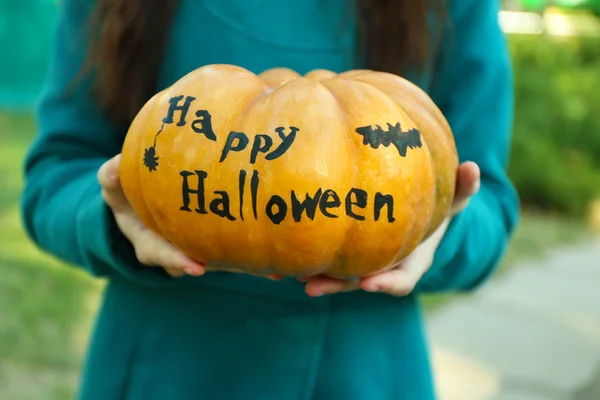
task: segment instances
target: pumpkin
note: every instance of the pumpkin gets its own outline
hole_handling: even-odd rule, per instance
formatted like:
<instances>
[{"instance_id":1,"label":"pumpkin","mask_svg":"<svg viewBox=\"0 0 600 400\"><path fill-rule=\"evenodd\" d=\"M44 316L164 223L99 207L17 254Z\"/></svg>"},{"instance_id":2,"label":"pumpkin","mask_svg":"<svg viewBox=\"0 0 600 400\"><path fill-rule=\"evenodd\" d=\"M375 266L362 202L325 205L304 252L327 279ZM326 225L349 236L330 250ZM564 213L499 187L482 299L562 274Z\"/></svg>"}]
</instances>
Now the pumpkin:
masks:
<instances>
[{"instance_id":1,"label":"pumpkin","mask_svg":"<svg viewBox=\"0 0 600 400\"><path fill-rule=\"evenodd\" d=\"M426 93L405 79L389 73L355 70L338 74L325 70L315 70L303 76L289 69L275 68L257 75L241 67L230 65L208 65L189 73L171 86L153 96L140 111L129 127L122 150L120 177L125 196L142 222L194 259L217 269L263 275L270 274L297 277L320 274L343 279L363 277L391 268L408 255L448 217L454 194L458 158L452 133L445 118Z\"/></svg>"}]
</instances>

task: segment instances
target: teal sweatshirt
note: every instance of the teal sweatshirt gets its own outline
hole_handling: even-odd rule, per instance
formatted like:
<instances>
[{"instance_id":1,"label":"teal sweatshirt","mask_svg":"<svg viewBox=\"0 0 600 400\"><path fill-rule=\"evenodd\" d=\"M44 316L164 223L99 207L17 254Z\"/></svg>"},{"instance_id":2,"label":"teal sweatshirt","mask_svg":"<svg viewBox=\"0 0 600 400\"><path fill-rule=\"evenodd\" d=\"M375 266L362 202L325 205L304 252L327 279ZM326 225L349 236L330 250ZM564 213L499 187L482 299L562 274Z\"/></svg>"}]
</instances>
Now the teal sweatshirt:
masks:
<instances>
[{"instance_id":1,"label":"teal sweatshirt","mask_svg":"<svg viewBox=\"0 0 600 400\"><path fill-rule=\"evenodd\" d=\"M39 132L25 160L26 183L22 197L22 213L26 229L39 248L108 282L87 357L79 397L83 400L127 399L132 400L252 399L263 400L355 400L382 399L425 400L434 398L428 350L418 298L418 293L473 289L486 280L497 266L519 217L518 197L505 172L510 145L513 104L512 77L507 45L497 22L497 0L453 0L449 10L453 30L446 35L443 52L430 62L436 79L433 88L427 72L408 77L427 91L446 116L454 132L461 161L471 160L480 164L483 186L465 210L452 220L431 267L411 295L400 298L378 293L356 292L311 298L304 293L303 284L292 279L275 282L256 277L218 272L201 277L170 278L162 269L145 267L136 260L132 246L119 231L103 199L95 174L103 162L120 152L127 128L112 123L89 93L89 80L69 87L81 67L87 44L84 27L93 0L66 0L62 2L47 78L38 111ZM355 22L348 18L346 0L181 0L169 35L157 91L168 86L188 72L206 64L225 63L239 65L257 73L272 67L288 67L303 73L319 67L339 71L360 67L353 63Z\"/></svg>"}]
</instances>

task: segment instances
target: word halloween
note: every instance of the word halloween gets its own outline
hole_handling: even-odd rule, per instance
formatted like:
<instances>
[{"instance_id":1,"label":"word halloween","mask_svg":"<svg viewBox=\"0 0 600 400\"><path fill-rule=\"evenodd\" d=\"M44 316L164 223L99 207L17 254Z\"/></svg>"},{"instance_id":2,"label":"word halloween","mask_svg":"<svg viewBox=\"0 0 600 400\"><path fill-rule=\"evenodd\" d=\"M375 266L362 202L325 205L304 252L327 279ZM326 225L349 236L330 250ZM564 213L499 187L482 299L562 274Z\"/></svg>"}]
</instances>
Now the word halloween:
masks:
<instances>
[{"instance_id":1,"label":"word halloween","mask_svg":"<svg viewBox=\"0 0 600 400\"><path fill-rule=\"evenodd\" d=\"M294 222L300 222L304 212L307 218L314 220L317 209L325 216L329 218L336 218L340 217L329 210L342 207L341 199L335 190L319 188L312 197L306 193L302 201L293 189L290 195L290 207L283 197L276 195L272 195L265 206L265 212L268 218L275 224L280 224L286 217L290 208ZM181 211L193 212L190 206L192 200L190 196L194 195L195 199L193 211L199 214L207 214L205 186L205 180L208 176L207 171L197 170L193 172L183 170L179 173L183 177L182 190L182 202ZM354 219L363 221L365 216L354 213L353 206L364 209L367 205L368 195L363 189L352 188L347 193L344 200L345 214ZM225 191L214 191L216 197L210 201L209 209L212 213L232 221L236 220L231 211L231 202L229 194ZM392 196L377 192L374 199L374 220L379 221L383 207L387 207L387 222L394 222L394 200ZM260 181L258 171L254 170L250 179L250 193L253 218L258 219L257 201ZM239 201L239 218L244 221L244 209L247 174L246 170L240 170L239 175L238 193ZM194 189L190 188L190 178L196 174Z\"/></svg>"},{"instance_id":2,"label":"word halloween","mask_svg":"<svg viewBox=\"0 0 600 400\"><path fill-rule=\"evenodd\" d=\"M302 200L292 189L288 201L279 195L270 196L263 211L273 224L279 224L290 214L295 222L300 222L304 213L309 220L314 220L317 210L326 218L340 218L334 211L342 207L340 195L334 190L320 188L312 195L305 193ZM223 163L231 152L241 152L249 148L249 164L255 164L259 155L268 161L274 160L285 154L293 144L300 129L291 125L288 129L281 127L274 129L278 134L279 140L276 144L271 136L257 133L251 140L245 132L230 131L221 151L219 162ZM208 177L208 172L200 170L188 171L183 169L180 173L182 181L181 191L182 201L181 211L202 214L212 213L233 222L237 218L232 214L230 194L225 191L214 191L215 197L207 204L207 195L205 191L205 181ZM403 133L399 122L394 125L388 123L388 130L384 131L378 124L375 129L370 126L357 128L356 132L363 136L363 144L368 145L375 149L382 145L386 147L394 145L402 157L406 157L407 149L421 147L420 133L416 128ZM176 126L183 127L188 124L187 119L194 97L180 95L170 99L167 114L162 120L162 126L155 136L153 145L144 151L143 162L150 172L156 171L159 165L159 158L156 153L156 139L163 132L165 124L172 124L176 122ZM343 205L345 215L356 220L362 221L366 219L365 215L357 213L357 209L366 209L369 197L366 191L358 188L351 188L345 195ZM205 109L197 109L194 114L196 118L189 124L193 131L206 137L209 141L216 142L217 136L212 127L212 115ZM373 201L373 217L375 221L380 220L385 206L388 223L394 222L394 199L392 195L376 192ZM237 196L239 205L238 218L244 221L244 203L246 199L248 171L240 170L239 175ZM250 181L250 201L254 218L258 219L257 201L260 183L259 172L254 169ZM192 196L195 200L192 206Z\"/></svg>"}]
</instances>

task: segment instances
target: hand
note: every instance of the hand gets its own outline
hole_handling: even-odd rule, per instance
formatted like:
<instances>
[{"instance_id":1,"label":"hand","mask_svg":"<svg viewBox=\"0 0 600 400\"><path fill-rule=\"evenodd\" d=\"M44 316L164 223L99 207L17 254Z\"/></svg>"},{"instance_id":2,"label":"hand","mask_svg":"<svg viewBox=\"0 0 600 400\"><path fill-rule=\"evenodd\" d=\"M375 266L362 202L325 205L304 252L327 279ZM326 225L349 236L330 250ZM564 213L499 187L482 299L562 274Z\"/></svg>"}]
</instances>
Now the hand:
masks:
<instances>
[{"instance_id":1,"label":"hand","mask_svg":"<svg viewBox=\"0 0 600 400\"><path fill-rule=\"evenodd\" d=\"M171 276L180 277L186 274L197 276L205 274L205 266L198 263L183 254L180 250L145 226L137 216L126 199L120 183L118 171L121 156L117 155L102 165L99 170L97 176L102 189L102 194L105 201L112 210L118 227L133 245L138 259L141 263L149 267L163 267Z\"/></svg>"},{"instance_id":2,"label":"hand","mask_svg":"<svg viewBox=\"0 0 600 400\"><path fill-rule=\"evenodd\" d=\"M137 216L128 202L121 187L118 172L121 155L117 155L102 165L98 172L98 180L102 187L102 194L105 201L112 210L118 226L128 240L133 244L139 262L149 267L163 267L170 276L180 277L186 274L199 277L208 271L222 271L234 273L241 273L245 271L219 269L201 264L191 259L169 242L146 227ZM280 280L284 277L277 275L254 275L273 280Z\"/></svg>"},{"instance_id":3,"label":"hand","mask_svg":"<svg viewBox=\"0 0 600 400\"><path fill-rule=\"evenodd\" d=\"M388 271L352 282L321 276L310 278L305 287L306 293L311 296L317 296L361 289L370 292L380 292L398 296L404 296L410 294L418 282L432 264L435 252L445 233L451 219L468 205L471 197L479 191L480 185L480 170L476 163L470 162L464 162L459 167L457 173L457 186L454 200L451 207L450 215L430 237L422 243L404 260L396 267Z\"/></svg>"}]
</instances>

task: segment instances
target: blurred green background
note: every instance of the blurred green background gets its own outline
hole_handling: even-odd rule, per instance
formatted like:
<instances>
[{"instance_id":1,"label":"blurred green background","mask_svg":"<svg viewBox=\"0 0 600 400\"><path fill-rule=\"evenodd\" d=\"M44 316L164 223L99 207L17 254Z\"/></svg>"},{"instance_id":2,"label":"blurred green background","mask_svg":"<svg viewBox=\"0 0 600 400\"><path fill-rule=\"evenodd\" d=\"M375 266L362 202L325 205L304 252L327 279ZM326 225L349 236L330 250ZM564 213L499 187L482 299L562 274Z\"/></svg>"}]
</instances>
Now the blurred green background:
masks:
<instances>
[{"instance_id":1,"label":"blurred green background","mask_svg":"<svg viewBox=\"0 0 600 400\"><path fill-rule=\"evenodd\" d=\"M523 204L523 219L499 273L503 273L516 265L514 261L540 256L550 249L571 244L589 237L600 216L593 213L591 206L600 196L600 37L595 12L600 9L598 1L571 2L563 9L546 10L552 1L505 1L501 21L508 32L515 72L517 102L510 174L518 188ZM0 399L31 400L59 400L72 398L102 284L40 252L29 242L22 229L18 212L19 193L23 183L21 165L24 154L36 131L31 111L42 83L57 4L54 0L0 0L0 177ZM427 310L436 309L455 296L425 297ZM574 18L573 29L551 27L556 18Z\"/></svg>"}]
</instances>

